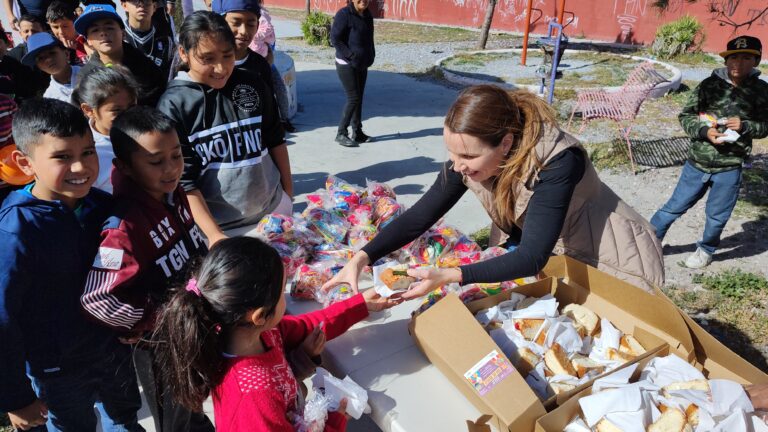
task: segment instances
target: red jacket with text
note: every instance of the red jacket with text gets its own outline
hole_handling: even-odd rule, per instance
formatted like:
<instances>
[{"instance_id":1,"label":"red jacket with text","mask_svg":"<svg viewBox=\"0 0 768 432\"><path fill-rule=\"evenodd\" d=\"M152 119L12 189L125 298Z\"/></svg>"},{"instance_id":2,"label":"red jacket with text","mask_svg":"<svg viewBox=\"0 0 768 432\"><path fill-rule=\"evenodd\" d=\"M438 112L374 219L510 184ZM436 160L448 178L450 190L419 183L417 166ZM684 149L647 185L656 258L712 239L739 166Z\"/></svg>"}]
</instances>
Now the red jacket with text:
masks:
<instances>
[{"instance_id":1,"label":"red jacket with text","mask_svg":"<svg viewBox=\"0 0 768 432\"><path fill-rule=\"evenodd\" d=\"M115 168L112 175L113 193L116 200L115 210L112 216L105 221L101 235L101 243L86 280L85 289L80 303L88 314L107 326L119 331L135 334L153 329L157 308L166 300L168 289L173 283L183 283L190 261L206 253L207 249L202 232L194 222L185 192L178 186L173 193L165 195L163 203L152 197L128 177Z\"/></svg>"}]
</instances>

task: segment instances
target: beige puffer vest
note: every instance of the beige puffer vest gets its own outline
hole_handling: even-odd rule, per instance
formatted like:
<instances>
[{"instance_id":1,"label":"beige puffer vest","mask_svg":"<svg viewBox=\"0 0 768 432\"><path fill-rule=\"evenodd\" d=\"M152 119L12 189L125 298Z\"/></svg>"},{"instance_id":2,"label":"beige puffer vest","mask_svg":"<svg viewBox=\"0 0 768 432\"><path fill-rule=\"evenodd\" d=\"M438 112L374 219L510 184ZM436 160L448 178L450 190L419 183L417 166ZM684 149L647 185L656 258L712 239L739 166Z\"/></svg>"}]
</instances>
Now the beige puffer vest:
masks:
<instances>
[{"instance_id":1,"label":"beige puffer vest","mask_svg":"<svg viewBox=\"0 0 768 432\"><path fill-rule=\"evenodd\" d=\"M633 209L624 202L607 186L601 182L591 162L587 158L587 166L583 177L574 190L561 233L553 253L568 255L652 293L654 287L662 287L664 280L664 268L661 247L652 226ZM556 128L548 127L536 148L537 154L544 167L561 152L571 147L583 148L575 138ZM534 168L528 175L525 182L516 184L514 193L515 199L514 210L516 226L522 228L530 199L533 194L532 188L538 178L538 171ZM494 207L492 190L494 178L481 183L465 178L464 182L477 196L494 223L505 233L511 232L511 227L502 224Z\"/></svg>"}]
</instances>

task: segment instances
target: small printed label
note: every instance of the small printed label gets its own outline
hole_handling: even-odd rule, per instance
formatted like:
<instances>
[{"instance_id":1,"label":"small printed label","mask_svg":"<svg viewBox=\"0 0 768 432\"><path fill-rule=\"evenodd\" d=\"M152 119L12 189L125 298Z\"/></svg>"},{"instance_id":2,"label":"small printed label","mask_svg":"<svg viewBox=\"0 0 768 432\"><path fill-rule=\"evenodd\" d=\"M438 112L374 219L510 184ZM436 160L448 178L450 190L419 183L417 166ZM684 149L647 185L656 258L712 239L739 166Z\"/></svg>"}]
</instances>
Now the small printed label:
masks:
<instances>
[{"instance_id":1,"label":"small printed label","mask_svg":"<svg viewBox=\"0 0 768 432\"><path fill-rule=\"evenodd\" d=\"M105 247L100 247L99 251L94 260L93 267L98 268L112 270L119 270L121 267L124 251L124 250Z\"/></svg>"},{"instance_id":2,"label":"small printed label","mask_svg":"<svg viewBox=\"0 0 768 432\"><path fill-rule=\"evenodd\" d=\"M505 378L512 373L514 368L509 361L495 350L493 350L463 375L481 396L485 395Z\"/></svg>"}]
</instances>

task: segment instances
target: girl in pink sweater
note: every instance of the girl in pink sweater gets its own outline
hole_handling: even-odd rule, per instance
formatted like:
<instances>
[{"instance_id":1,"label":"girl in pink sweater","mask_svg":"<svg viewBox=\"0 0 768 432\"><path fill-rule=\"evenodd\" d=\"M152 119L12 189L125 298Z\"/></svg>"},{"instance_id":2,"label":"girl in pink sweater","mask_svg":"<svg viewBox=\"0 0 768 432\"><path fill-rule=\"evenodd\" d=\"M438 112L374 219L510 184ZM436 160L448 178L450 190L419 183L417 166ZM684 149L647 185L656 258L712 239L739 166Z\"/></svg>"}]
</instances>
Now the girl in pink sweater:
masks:
<instances>
[{"instance_id":1,"label":"girl in pink sweater","mask_svg":"<svg viewBox=\"0 0 768 432\"><path fill-rule=\"evenodd\" d=\"M329 340L341 334L354 324L368 316L369 310L380 310L396 305L397 301L380 297L370 290L322 310L298 316L284 316L286 304L284 296L285 276L280 258L275 250L258 239L239 237L219 241L211 249L184 288L177 291L161 312L156 334L158 363L166 365L166 381L178 402L192 410L201 411L203 402L211 393L213 397L216 428L218 432L241 431L295 431L295 419L304 412L298 401L298 383L287 362L285 353L296 348L321 322L325 323L325 337ZM346 421L343 402L339 411L329 413L325 431L345 431Z\"/></svg>"}]
</instances>

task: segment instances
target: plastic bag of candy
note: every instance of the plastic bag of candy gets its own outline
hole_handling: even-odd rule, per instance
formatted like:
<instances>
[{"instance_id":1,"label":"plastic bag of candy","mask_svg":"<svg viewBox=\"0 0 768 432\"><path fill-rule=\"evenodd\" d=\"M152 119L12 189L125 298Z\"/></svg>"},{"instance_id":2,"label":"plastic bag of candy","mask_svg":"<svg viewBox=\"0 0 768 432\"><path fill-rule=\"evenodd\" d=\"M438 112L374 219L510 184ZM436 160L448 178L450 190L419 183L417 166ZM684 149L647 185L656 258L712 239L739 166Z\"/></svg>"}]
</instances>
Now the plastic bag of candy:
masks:
<instances>
[{"instance_id":1,"label":"plastic bag of candy","mask_svg":"<svg viewBox=\"0 0 768 432\"><path fill-rule=\"evenodd\" d=\"M320 261L332 261L342 266L345 263L351 259L354 254L353 250L344 245L332 243L324 243L315 246L313 250L315 260Z\"/></svg>"},{"instance_id":2,"label":"plastic bag of candy","mask_svg":"<svg viewBox=\"0 0 768 432\"><path fill-rule=\"evenodd\" d=\"M496 257L505 255L508 251L502 247L496 246L492 246L482 251L480 258L480 261L484 261Z\"/></svg>"},{"instance_id":3,"label":"plastic bag of candy","mask_svg":"<svg viewBox=\"0 0 768 432\"><path fill-rule=\"evenodd\" d=\"M451 283L451 284L439 287L431 292L425 296L420 305L414 312L414 314L420 313L424 312L450 293L454 293L459 294L463 291L462 287L455 283Z\"/></svg>"},{"instance_id":4,"label":"plastic bag of candy","mask_svg":"<svg viewBox=\"0 0 768 432\"><path fill-rule=\"evenodd\" d=\"M328 206L332 200L328 191L324 189L318 189L316 192L306 195L308 208L324 208Z\"/></svg>"},{"instance_id":5,"label":"plastic bag of candy","mask_svg":"<svg viewBox=\"0 0 768 432\"><path fill-rule=\"evenodd\" d=\"M278 252L281 258L287 278L292 278L296 272L297 268L306 262L310 258L310 254L306 247L295 242L286 243L281 241L276 241L268 243Z\"/></svg>"},{"instance_id":6,"label":"plastic bag of candy","mask_svg":"<svg viewBox=\"0 0 768 432\"><path fill-rule=\"evenodd\" d=\"M315 291L315 300L320 303L325 307L327 307L335 303L351 298L355 294L350 286L350 285L342 283L332 288L327 293L319 289Z\"/></svg>"},{"instance_id":7,"label":"plastic bag of candy","mask_svg":"<svg viewBox=\"0 0 768 432\"><path fill-rule=\"evenodd\" d=\"M436 266L446 268L472 264L480 260L481 258L481 249L479 245L467 237L462 235L451 247L448 251L442 252L444 253L437 258Z\"/></svg>"},{"instance_id":8,"label":"plastic bag of candy","mask_svg":"<svg viewBox=\"0 0 768 432\"><path fill-rule=\"evenodd\" d=\"M366 180L366 197L369 202L375 202L379 198L384 197L388 197L396 200L396 195L393 189L387 184L370 180Z\"/></svg>"},{"instance_id":9,"label":"plastic bag of candy","mask_svg":"<svg viewBox=\"0 0 768 432\"><path fill-rule=\"evenodd\" d=\"M441 225L432 228L415 240L406 248L411 258L412 264L436 265L439 257L451 250L456 243L463 235L456 229L446 225Z\"/></svg>"},{"instance_id":10,"label":"plastic bag of candy","mask_svg":"<svg viewBox=\"0 0 768 432\"><path fill-rule=\"evenodd\" d=\"M310 229L321 236L327 241L334 243L341 243L345 239L349 227L349 223L346 219L335 212L319 208L309 208L305 211L304 216Z\"/></svg>"},{"instance_id":11,"label":"plastic bag of candy","mask_svg":"<svg viewBox=\"0 0 768 432\"><path fill-rule=\"evenodd\" d=\"M393 198L387 196L376 198L373 210L375 224L379 229L383 228L404 211L401 205Z\"/></svg>"},{"instance_id":12,"label":"plastic bag of candy","mask_svg":"<svg viewBox=\"0 0 768 432\"><path fill-rule=\"evenodd\" d=\"M329 261L321 261L310 264L303 264L299 266L291 283L290 294L293 298L310 300L316 298L316 293L324 283L331 279L333 275L333 269L336 263Z\"/></svg>"},{"instance_id":13,"label":"plastic bag of candy","mask_svg":"<svg viewBox=\"0 0 768 432\"><path fill-rule=\"evenodd\" d=\"M363 194L363 189L359 186L350 183L334 175L329 175L326 180L325 185L326 190L330 192L334 191L343 190L353 193L359 196Z\"/></svg>"},{"instance_id":14,"label":"plastic bag of candy","mask_svg":"<svg viewBox=\"0 0 768 432\"><path fill-rule=\"evenodd\" d=\"M361 225L371 225L373 222L373 211L370 205L365 204L361 204L355 208L347 215L347 219L352 226Z\"/></svg>"},{"instance_id":15,"label":"plastic bag of candy","mask_svg":"<svg viewBox=\"0 0 768 432\"><path fill-rule=\"evenodd\" d=\"M370 224L361 224L359 225L355 225L351 227L348 233L348 237L347 242L354 251L358 251L374 238L377 233L376 227Z\"/></svg>"},{"instance_id":16,"label":"plastic bag of candy","mask_svg":"<svg viewBox=\"0 0 768 432\"><path fill-rule=\"evenodd\" d=\"M256 236L268 242L276 241L288 241L292 239L294 235L294 222L293 217L279 214L273 213L264 216L256 226L253 232Z\"/></svg>"}]
</instances>

